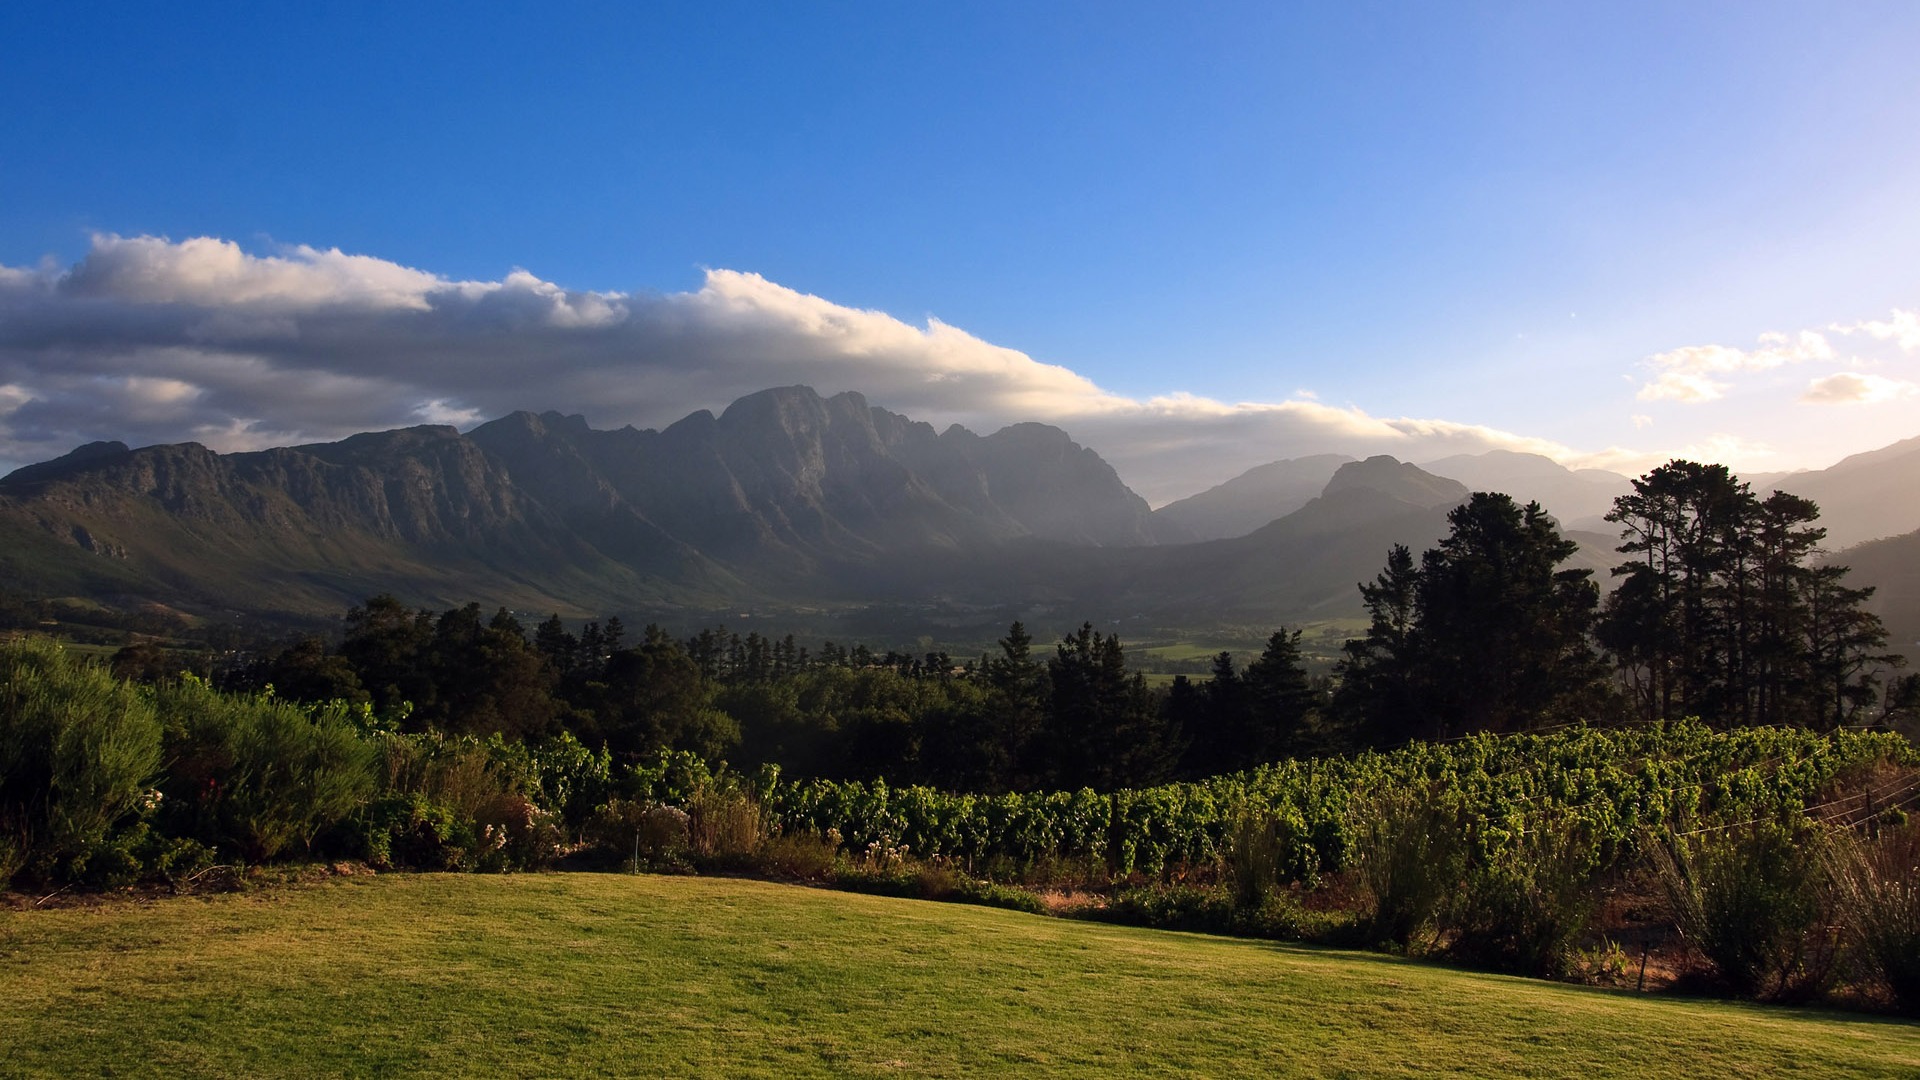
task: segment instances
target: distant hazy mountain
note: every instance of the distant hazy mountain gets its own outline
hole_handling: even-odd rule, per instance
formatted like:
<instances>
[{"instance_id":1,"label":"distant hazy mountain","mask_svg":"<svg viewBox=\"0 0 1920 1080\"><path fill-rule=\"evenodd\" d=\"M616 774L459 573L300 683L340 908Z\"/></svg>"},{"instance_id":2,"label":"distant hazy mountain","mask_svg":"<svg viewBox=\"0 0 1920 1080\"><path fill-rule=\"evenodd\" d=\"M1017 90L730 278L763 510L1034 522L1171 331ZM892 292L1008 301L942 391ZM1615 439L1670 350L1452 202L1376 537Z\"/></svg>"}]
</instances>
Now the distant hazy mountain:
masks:
<instances>
[{"instance_id":1,"label":"distant hazy mountain","mask_svg":"<svg viewBox=\"0 0 1920 1080\"><path fill-rule=\"evenodd\" d=\"M1384 567L1389 549L1398 542L1417 554L1436 545L1449 533L1447 514L1471 494L1466 486L1385 455L1341 465L1321 494L1298 509L1244 536L1197 544L1131 552L1138 563L1107 571L1110 604L1095 608L1099 593L1085 596L1086 607L1119 619L1137 613L1187 625L1204 620L1260 625L1263 621L1298 621L1362 614L1358 584L1372 581ZM1567 566L1592 569L1603 588L1609 587L1609 569L1619 559L1606 535L1567 532L1581 547Z\"/></svg>"},{"instance_id":2,"label":"distant hazy mountain","mask_svg":"<svg viewBox=\"0 0 1920 1080\"><path fill-rule=\"evenodd\" d=\"M1867 608L1881 617L1888 630L1890 647L1905 654L1913 663L1920 663L1920 530L1898 536L1871 541L1847 549L1834 556L1834 561L1850 567L1848 584L1856 587L1870 585L1876 588Z\"/></svg>"},{"instance_id":3,"label":"distant hazy mountain","mask_svg":"<svg viewBox=\"0 0 1920 1080\"><path fill-rule=\"evenodd\" d=\"M1830 548L1848 547L1868 540L1896 536L1920 529L1920 436L1869 452L1851 456L1826 469L1786 474L1758 474L1748 478L1758 496L1777 489L1812 499L1821 508L1820 524L1828 529L1827 544Z\"/></svg>"},{"instance_id":4,"label":"distant hazy mountain","mask_svg":"<svg viewBox=\"0 0 1920 1080\"><path fill-rule=\"evenodd\" d=\"M1384 455L1341 464L1318 495L1299 508L1244 536L1139 553L1141 564L1110 584L1117 613L1144 613L1172 619L1212 619L1253 622L1282 612L1292 621L1357 614L1361 609L1357 585L1379 574L1390 546L1400 542L1420 552L1447 534L1446 513L1470 494L1464 486Z\"/></svg>"},{"instance_id":5,"label":"distant hazy mountain","mask_svg":"<svg viewBox=\"0 0 1920 1080\"><path fill-rule=\"evenodd\" d=\"M1257 466L1234 478L1198 494L1164 505L1154 512L1155 518L1181 527L1200 541L1242 536L1297 509L1320 494L1339 466L1355 460L1347 455L1327 454L1279 461Z\"/></svg>"},{"instance_id":6,"label":"distant hazy mountain","mask_svg":"<svg viewBox=\"0 0 1920 1080\"><path fill-rule=\"evenodd\" d=\"M1631 491L1631 480L1626 476L1600 469L1569 470L1546 456L1495 449L1478 455L1457 455L1422 464L1427 471L1459 481L1472 490L1505 492L1520 502L1536 501L1564 525L1581 524L1594 525L1611 509L1614 499Z\"/></svg>"},{"instance_id":7,"label":"distant hazy mountain","mask_svg":"<svg viewBox=\"0 0 1920 1080\"><path fill-rule=\"evenodd\" d=\"M1597 527L1616 497L1632 489L1628 477L1603 470L1570 470L1541 455L1497 450L1475 455L1457 455L1418 466L1427 474L1458 482L1469 491L1495 491L1510 494L1519 502L1538 501L1565 526ZM1244 535L1304 505L1321 491L1339 467L1353 459L1340 455L1320 455L1265 464L1200 494L1160 507L1154 517L1181 525L1199 539L1218 539Z\"/></svg>"}]
</instances>

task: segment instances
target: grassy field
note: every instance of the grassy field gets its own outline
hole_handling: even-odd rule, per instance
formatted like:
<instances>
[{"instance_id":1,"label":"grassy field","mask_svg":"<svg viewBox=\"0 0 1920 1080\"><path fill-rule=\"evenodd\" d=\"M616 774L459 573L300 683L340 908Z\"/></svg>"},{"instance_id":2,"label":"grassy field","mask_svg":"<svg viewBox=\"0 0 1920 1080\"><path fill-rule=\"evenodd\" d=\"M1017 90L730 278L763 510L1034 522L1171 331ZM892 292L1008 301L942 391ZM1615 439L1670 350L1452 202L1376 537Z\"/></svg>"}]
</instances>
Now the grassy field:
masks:
<instances>
[{"instance_id":1,"label":"grassy field","mask_svg":"<svg viewBox=\"0 0 1920 1080\"><path fill-rule=\"evenodd\" d=\"M383 876L249 894L51 911L0 911L0 1075L448 1075L507 1076L1186 1075L1643 1077L1912 1076L1920 1072L1920 1026L1865 1017L1661 998L1450 971L1383 957L1105 926L980 908L914 902L736 880L557 874L512 876Z\"/></svg>"}]
</instances>

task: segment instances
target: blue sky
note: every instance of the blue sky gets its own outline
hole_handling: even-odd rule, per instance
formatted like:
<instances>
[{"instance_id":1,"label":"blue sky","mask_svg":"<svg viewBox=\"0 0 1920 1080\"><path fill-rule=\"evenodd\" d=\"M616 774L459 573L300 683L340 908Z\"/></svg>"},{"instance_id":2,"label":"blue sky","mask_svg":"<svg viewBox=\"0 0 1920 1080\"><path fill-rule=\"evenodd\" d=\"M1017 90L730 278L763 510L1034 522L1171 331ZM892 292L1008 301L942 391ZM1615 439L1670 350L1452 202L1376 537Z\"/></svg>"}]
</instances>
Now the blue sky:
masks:
<instances>
[{"instance_id":1,"label":"blue sky","mask_svg":"<svg viewBox=\"0 0 1920 1080\"><path fill-rule=\"evenodd\" d=\"M1812 467L1919 432L1920 330L1904 332L1920 299L1920 6L1909 4L1321 4L699 5L14 4L0 16L0 263L16 291L0 304L0 463L31 460L88 438L194 438L227 448L334 435L383 418L469 418L520 404L585 412L595 424L654 423L760 385L816 381L912 414L979 424L1047 418L1108 455L1156 503L1265 460L1328 448L1422 456L1506 444L1628 470L1678 454L1721 457L1744 469ZM221 313L220 290L128 292L126 282L205 270L179 246L199 237L234 245L243 276L276 259L325 271L300 250L369 258L326 271L334 287L406 268L447 283L505 283L516 269L565 294L653 306L649 333L603 341L578 382L502 375L515 362L544 373L582 339L519 338L510 318L468 346L498 355L463 384L457 332L436 367L375 386L373 372L252 334L215 348L189 325L143 340L157 306ZM861 366L821 344L819 318L844 309L924 331L891 352L860 337ZM378 352L380 331L328 338L340 303L303 286L270 302L301 338ZM949 372L925 339L930 317L983 350L1021 353L995 391L978 357ZM707 335L685 354L731 365L727 378L693 378L656 322L697 299ZM1142 407L1177 394L1220 405L1316 403L1251 421L1213 409ZM725 317L744 303L763 316L745 340ZM772 359L758 366L735 354L746 339ZM1034 395L1031 377L1080 404Z\"/></svg>"}]
</instances>

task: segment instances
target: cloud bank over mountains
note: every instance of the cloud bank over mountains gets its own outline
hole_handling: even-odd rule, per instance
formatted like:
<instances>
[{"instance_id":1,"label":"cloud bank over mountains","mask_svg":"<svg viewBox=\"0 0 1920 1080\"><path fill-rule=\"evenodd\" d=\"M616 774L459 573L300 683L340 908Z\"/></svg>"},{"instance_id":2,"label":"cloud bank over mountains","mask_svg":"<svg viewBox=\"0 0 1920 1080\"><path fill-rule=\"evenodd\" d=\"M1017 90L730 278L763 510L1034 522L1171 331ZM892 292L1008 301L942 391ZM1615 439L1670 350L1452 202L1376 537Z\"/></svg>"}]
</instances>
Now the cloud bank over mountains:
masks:
<instances>
[{"instance_id":1,"label":"cloud bank over mountains","mask_svg":"<svg viewBox=\"0 0 1920 1080\"><path fill-rule=\"evenodd\" d=\"M424 422L468 425L520 408L583 413L594 426L657 426L765 387L804 383L826 394L857 389L878 405L938 424L957 422L984 431L1027 419L1058 424L1113 463L1125 480L1155 505L1193 492L1263 462L1311 453L1390 454L1414 461L1499 447L1542 453L1572 465L1642 466L1648 457L1620 450L1584 454L1552 441L1437 419L1385 418L1299 396L1280 402L1223 402L1178 392L1142 400L1110 392L1077 372L986 341L932 318L918 327L881 312L848 308L741 271L711 269L697 291L659 294L571 291L519 269L496 281L457 281L377 258L297 245L260 256L224 239L99 236L72 267L0 268L0 469L52 457L92 439L119 439L136 445L193 440L220 450L254 449ZM1825 358L1826 338L1810 333L1743 351L1712 346L1655 356L1643 399L1712 400L1740 373ZM1866 372L1841 372L1810 383L1805 401L1871 401L1905 396L1912 384ZM1920 348L1911 312L1891 320L1829 329Z\"/></svg>"}]
</instances>

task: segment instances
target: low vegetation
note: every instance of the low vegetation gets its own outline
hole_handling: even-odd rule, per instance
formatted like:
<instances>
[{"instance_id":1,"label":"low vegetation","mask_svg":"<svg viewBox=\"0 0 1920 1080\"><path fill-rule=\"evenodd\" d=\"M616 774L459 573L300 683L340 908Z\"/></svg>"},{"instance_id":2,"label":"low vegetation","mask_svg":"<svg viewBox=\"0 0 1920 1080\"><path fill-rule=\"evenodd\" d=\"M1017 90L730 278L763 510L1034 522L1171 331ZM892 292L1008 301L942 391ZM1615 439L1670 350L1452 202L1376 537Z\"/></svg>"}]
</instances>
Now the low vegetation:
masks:
<instances>
[{"instance_id":1,"label":"low vegetation","mask_svg":"<svg viewBox=\"0 0 1920 1080\"><path fill-rule=\"evenodd\" d=\"M283 860L345 861L381 869L508 871L564 865L633 870L746 873L878 893L1042 910L1043 895L1068 894L1071 912L1125 922L1383 949L1527 975L1591 977L1589 954L1649 929L1603 918L1604 897L1636 889L1669 913L1682 976L1703 987L1766 1000L1836 999L1913 1010L1911 878L1896 854L1912 844L1905 808L1920 798L1920 755L1898 734L1769 727L1721 733L1693 722L1417 743L1392 751L1282 762L1197 782L1135 788L965 794L879 782L785 779L772 767L742 775L683 751L624 763L565 734L537 741L397 731L367 706L301 706L264 693L224 693L190 677L147 688L123 681L45 641L0 645L0 735L10 749L0 808L10 878L37 889L235 881L246 867Z\"/></svg>"}]
</instances>

